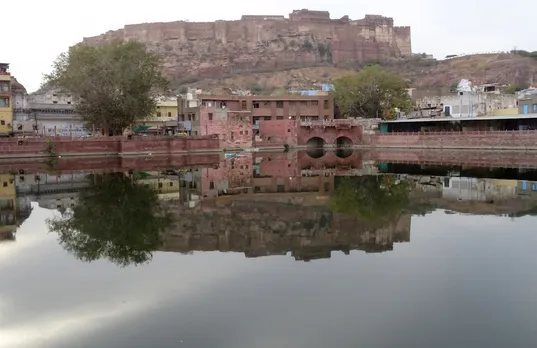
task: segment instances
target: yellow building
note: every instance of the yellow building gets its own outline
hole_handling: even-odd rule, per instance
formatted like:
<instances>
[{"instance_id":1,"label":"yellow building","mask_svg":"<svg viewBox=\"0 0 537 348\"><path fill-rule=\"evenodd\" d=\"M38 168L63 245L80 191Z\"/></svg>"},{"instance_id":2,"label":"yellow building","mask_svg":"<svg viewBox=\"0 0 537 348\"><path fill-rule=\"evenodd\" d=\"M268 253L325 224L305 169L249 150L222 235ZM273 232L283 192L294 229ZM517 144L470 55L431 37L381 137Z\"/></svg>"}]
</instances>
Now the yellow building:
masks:
<instances>
[{"instance_id":1,"label":"yellow building","mask_svg":"<svg viewBox=\"0 0 537 348\"><path fill-rule=\"evenodd\" d=\"M17 214L16 192L14 176L9 174L0 174L0 240L11 239L17 229L16 212Z\"/></svg>"},{"instance_id":2,"label":"yellow building","mask_svg":"<svg viewBox=\"0 0 537 348\"><path fill-rule=\"evenodd\" d=\"M12 79L9 70L9 64L5 63L0 63L0 135L8 135L12 133L13 115L13 101L11 87L11 83Z\"/></svg>"}]
</instances>

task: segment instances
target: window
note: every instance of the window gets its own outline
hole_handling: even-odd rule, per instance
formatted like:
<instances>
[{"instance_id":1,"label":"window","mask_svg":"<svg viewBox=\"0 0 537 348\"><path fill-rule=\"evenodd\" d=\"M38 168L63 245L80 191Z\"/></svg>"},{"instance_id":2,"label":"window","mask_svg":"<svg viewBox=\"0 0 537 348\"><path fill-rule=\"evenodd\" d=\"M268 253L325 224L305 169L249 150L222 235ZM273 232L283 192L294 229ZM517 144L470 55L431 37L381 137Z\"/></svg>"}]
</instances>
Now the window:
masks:
<instances>
[{"instance_id":1,"label":"window","mask_svg":"<svg viewBox=\"0 0 537 348\"><path fill-rule=\"evenodd\" d=\"M290 133L290 129L287 129L287 132Z\"/></svg>"},{"instance_id":2,"label":"window","mask_svg":"<svg viewBox=\"0 0 537 348\"><path fill-rule=\"evenodd\" d=\"M5 120L1 120L0 123L0 125L5 125L6 124Z\"/></svg>"},{"instance_id":3,"label":"window","mask_svg":"<svg viewBox=\"0 0 537 348\"><path fill-rule=\"evenodd\" d=\"M243 135L243 131L242 130L238 133L241 135Z\"/></svg>"},{"instance_id":4,"label":"window","mask_svg":"<svg viewBox=\"0 0 537 348\"><path fill-rule=\"evenodd\" d=\"M276 119L278 120L282 120L285 118L282 116L277 116Z\"/></svg>"},{"instance_id":5,"label":"window","mask_svg":"<svg viewBox=\"0 0 537 348\"><path fill-rule=\"evenodd\" d=\"M10 88L9 87L9 82L0 82L0 91L3 92L9 92Z\"/></svg>"},{"instance_id":6,"label":"window","mask_svg":"<svg viewBox=\"0 0 537 348\"><path fill-rule=\"evenodd\" d=\"M8 183L7 182L3 182L3 187L7 187L8 185Z\"/></svg>"},{"instance_id":7,"label":"window","mask_svg":"<svg viewBox=\"0 0 537 348\"><path fill-rule=\"evenodd\" d=\"M214 189L215 186L213 181L211 181L210 184L210 188L211 190Z\"/></svg>"},{"instance_id":8,"label":"window","mask_svg":"<svg viewBox=\"0 0 537 348\"><path fill-rule=\"evenodd\" d=\"M258 102L254 102L253 104L253 108L256 109L260 108L260 104Z\"/></svg>"},{"instance_id":9,"label":"window","mask_svg":"<svg viewBox=\"0 0 537 348\"><path fill-rule=\"evenodd\" d=\"M211 122L213 119L213 113L208 113L208 118Z\"/></svg>"},{"instance_id":10,"label":"window","mask_svg":"<svg viewBox=\"0 0 537 348\"><path fill-rule=\"evenodd\" d=\"M53 101L53 104L57 104L59 102L57 101Z\"/></svg>"},{"instance_id":11,"label":"window","mask_svg":"<svg viewBox=\"0 0 537 348\"><path fill-rule=\"evenodd\" d=\"M327 109L329 109L329 104L328 100L324 100L323 104L324 106L325 111Z\"/></svg>"},{"instance_id":12,"label":"window","mask_svg":"<svg viewBox=\"0 0 537 348\"><path fill-rule=\"evenodd\" d=\"M6 97L2 98L0 98L0 107L9 107L10 105L10 99Z\"/></svg>"},{"instance_id":13,"label":"window","mask_svg":"<svg viewBox=\"0 0 537 348\"><path fill-rule=\"evenodd\" d=\"M533 104L532 106L532 110L533 112L537 112L537 104Z\"/></svg>"},{"instance_id":14,"label":"window","mask_svg":"<svg viewBox=\"0 0 537 348\"><path fill-rule=\"evenodd\" d=\"M161 188L163 187L163 183L158 183L158 187Z\"/></svg>"},{"instance_id":15,"label":"window","mask_svg":"<svg viewBox=\"0 0 537 348\"><path fill-rule=\"evenodd\" d=\"M276 103L276 107L279 108L283 108L283 103L284 105L283 101L277 101Z\"/></svg>"},{"instance_id":16,"label":"window","mask_svg":"<svg viewBox=\"0 0 537 348\"><path fill-rule=\"evenodd\" d=\"M263 119L263 120L268 121L272 120L271 119L271 116L265 116Z\"/></svg>"},{"instance_id":17,"label":"window","mask_svg":"<svg viewBox=\"0 0 537 348\"><path fill-rule=\"evenodd\" d=\"M171 114L173 113L169 112L167 113L168 117L171 117L173 115Z\"/></svg>"},{"instance_id":18,"label":"window","mask_svg":"<svg viewBox=\"0 0 537 348\"><path fill-rule=\"evenodd\" d=\"M157 111L157 117L161 117L161 112L159 111Z\"/></svg>"},{"instance_id":19,"label":"window","mask_svg":"<svg viewBox=\"0 0 537 348\"><path fill-rule=\"evenodd\" d=\"M311 102L311 105L314 106L318 106L318 102L319 101L315 100Z\"/></svg>"},{"instance_id":20,"label":"window","mask_svg":"<svg viewBox=\"0 0 537 348\"><path fill-rule=\"evenodd\" d=\"M246 135L248 135L248 131L246 129L245 134Z\"/></svg>"},{"instance_id":21,"label":"window","mask_svg":"<svg viewBox=\"0 0 537 348\"><path fill-rule=\"evenodd\" d=\"M71 103L71 101L69 101L66 103L70 105Z\"/></svg>"},{"instance_id":22,"label":"window","mask_svg":"<svg viewBox=\"0 0 537 348\"><path fill-rule=\"evenodd\" d=\"M246 101L242 101L241 104L241 108L242 110L246 110L247 108L247 103Z\"/></svg>"},{"instance_id":23,"label":"window","mask_svg":"<svg viewBox=\"0 0 537 348\"><path fill-rule=\"evenodd\" d=\"M170 182L169 185L171 187L173 187L173 182Z\"/></svg>"}]
</instances>

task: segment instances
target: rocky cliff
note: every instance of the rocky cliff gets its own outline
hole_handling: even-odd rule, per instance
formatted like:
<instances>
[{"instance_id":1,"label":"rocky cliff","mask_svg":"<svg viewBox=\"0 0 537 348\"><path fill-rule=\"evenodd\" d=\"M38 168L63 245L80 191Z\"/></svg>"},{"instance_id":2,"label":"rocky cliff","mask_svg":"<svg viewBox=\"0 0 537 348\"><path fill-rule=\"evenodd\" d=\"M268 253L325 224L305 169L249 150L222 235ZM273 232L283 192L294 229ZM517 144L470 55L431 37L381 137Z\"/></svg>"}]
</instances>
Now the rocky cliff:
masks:
<instances>
[{"instance_id":1,"label":"rocky cliff","mask_svg":"<svg viewBox=\"0 0 537 348\"><path fill-rule=\"evenodd\" d=\"M329 12L323 11L295 10L287 18L280 16L243 16L241 20L198 23L181 21L165 23L150 23L127 25L122 29L108 32L96 37L84 38L85 43L94 44L114 38L140 40L164 56L164 69L167 76L174 80L181 80L192 76L213 77L236 73L329 64L338 64L350 62L383 61L394 57L411 56L410 27L394 27L393 19L376 15L367 15L361 20L352 20L345 16L339 19L331 19Z\"/></svg>"}]
</instances>

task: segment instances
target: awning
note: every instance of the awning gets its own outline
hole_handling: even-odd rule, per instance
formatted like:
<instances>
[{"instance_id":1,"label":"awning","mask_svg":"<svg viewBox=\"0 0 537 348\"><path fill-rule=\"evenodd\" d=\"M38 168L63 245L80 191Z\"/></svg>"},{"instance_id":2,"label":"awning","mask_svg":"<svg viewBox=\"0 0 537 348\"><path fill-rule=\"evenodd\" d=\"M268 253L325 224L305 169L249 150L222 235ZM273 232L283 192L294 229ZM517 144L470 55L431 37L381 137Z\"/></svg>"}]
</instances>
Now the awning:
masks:
<instances>
[{"instance_id":1,"label":"awning","mask_svg":"<svg viewBox=\"0 0 537 348\"><path fill-rule=\"evenodd\" d=\"M152 128L152 126L144 125L137 125L133 128L133 132L135 133L144 132L151 128Z\"/></svg>"}]
</instances>

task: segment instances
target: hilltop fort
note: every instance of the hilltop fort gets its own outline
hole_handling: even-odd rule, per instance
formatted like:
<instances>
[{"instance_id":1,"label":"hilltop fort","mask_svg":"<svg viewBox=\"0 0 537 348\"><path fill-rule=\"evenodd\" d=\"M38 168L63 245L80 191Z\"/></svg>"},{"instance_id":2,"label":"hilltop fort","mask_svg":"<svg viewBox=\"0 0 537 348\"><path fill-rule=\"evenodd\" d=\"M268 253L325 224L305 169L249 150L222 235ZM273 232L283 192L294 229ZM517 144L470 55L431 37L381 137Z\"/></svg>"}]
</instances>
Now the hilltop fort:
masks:
<instances>
[{"instance_id":1,"label":"hilltop fort","mask_svg":"<svg viewBox=\"0 0 537 348\"><path fill-rule=\"evenodd\" d=\"M364 19L352 20L347 16L337 19L331 19L328 11L313 11L305 9L293 11L287 18L281 15L244 15L240 20L207 22L193 22L181 21L162 23L148 23L127 25L122 29L111 31L98 36L85 38L84 43L94 44L114 38L127 39L134 39L144 42L164 56L164 72L172 79L183 79L188 76L215 77L236 73L273 70L321 65L329 65L354 62L384 61L391 58L403 57L412 55L410 27L395 26L392 18L375 15L366 15Z\"/></svg>"}]
</instances>

